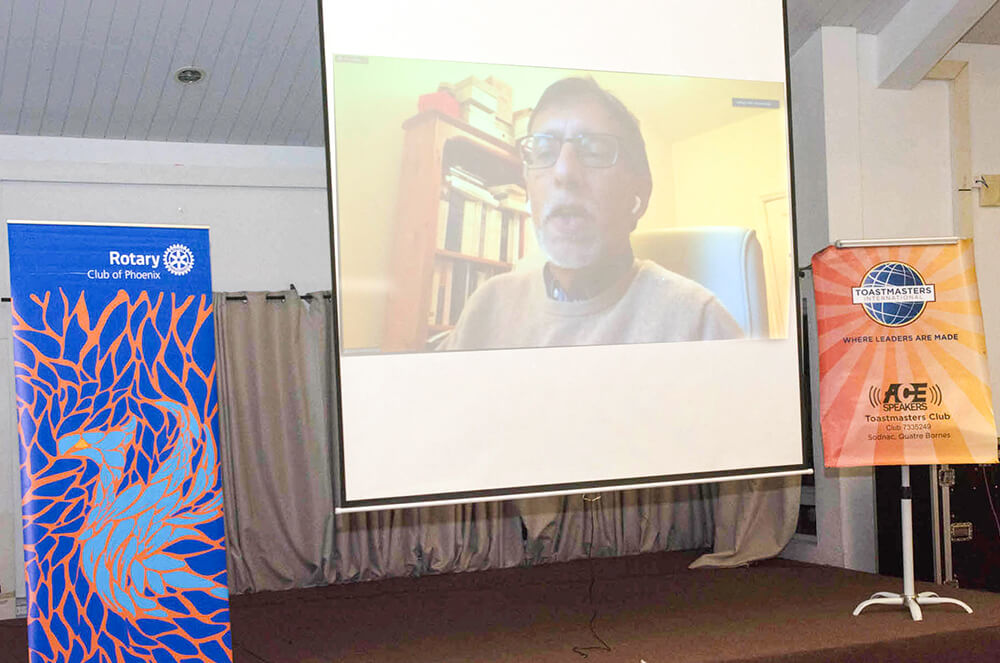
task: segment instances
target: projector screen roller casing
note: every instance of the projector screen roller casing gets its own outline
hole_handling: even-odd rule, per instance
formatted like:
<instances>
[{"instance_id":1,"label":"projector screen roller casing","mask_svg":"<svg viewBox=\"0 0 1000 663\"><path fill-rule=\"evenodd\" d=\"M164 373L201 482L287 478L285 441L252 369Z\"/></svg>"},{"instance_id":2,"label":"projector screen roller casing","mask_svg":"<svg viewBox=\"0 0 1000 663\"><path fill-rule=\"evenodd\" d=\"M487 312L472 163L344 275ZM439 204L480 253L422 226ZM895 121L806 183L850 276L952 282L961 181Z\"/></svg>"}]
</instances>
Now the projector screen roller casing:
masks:
<instances>
[{"instance_id":1,"label":"projector screen roller casing","mask_svg":"<svg viewBox=\"0 0 1000 663\"><path fill-rule=\"evenodd\" d=\"M359 188L343 189L349 174L363 167L338 134L338 110L350 101L337 98L335 54L350 54L360 61L384 57L587 70L595 72L622 72L785 84L787 68L782 2L655 3L629 2L511 2L501 11L484 11L481 3L321 3L331 180L332 231L340 340L337 350L341 453L340 511L412 504L497 499L507 496L718 480L726 477L808 472L803 454L797 292L792 263L794 244L790 224L777 246L788 257L773 264L782 274L785 330L774 338L429 352L387 352L374 345L363 352L344 340L358 290L351 270L365 253L378 254L377 247L358 242L348 229L364 222L345 201ZM716 138L710 131L673 148L674 157L727 137L722 126ZM373 182L367 195L396 194L399 169L381 173L385 186ZM781 105L783 168L788 166L786 87ZM377 277L370 279L374 302L394 286ZM384 103L371 106L372 134L389 130L375 123ZM681 173L673 173L673 186L687 186ZM371 264L392 259L385 250ZM791 201L791 187L786 179L783 194Z\"/></svg>"}]
</instances>

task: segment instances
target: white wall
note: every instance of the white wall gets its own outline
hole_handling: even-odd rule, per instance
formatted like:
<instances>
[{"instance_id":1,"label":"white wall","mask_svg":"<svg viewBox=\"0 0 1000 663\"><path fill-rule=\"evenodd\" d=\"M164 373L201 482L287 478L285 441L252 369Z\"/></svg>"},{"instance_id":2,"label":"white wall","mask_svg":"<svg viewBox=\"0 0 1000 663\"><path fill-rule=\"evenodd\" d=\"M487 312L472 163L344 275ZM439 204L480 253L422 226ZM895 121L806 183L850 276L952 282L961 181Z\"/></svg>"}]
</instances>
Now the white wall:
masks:
<instances>
[{"instance_id":1,"label":"white wall","mask_svg":"<svg viewBox=\"0 0 1000 663\"><path fill-rule=\"evenodd\" d=\"M971 133L971 180L982 174L1000 174L1000 126L997 121L997 110L1000 106L1000 46L986 45L958 44L944 59L968 62L970 127ZM988 364L991 377L994 414L1000 411L1000 319L1000 262L997 258L1000 252L1000 207L979 207L979 193L974 191L972 195L973 232L976 265L986 338Z\"/></svg>"},{"instance_id":2,"label":"white wall","mask_svg":"<svg viewBox=\"0 0 1000 663\"><path fill-rule=\"evenodd\" d=\"M796 226L797 261L799 265L807 265L812 255L828 244L828 215L825 113L825 96L823 76L823 46L822 33L818 31L792 56L790 64L790 88L792 113L791 130Z\"/></svg>"},{"instance_id":3,"label":"white wall","mask_svg":"<svg viewBox=\"0 0 1000 663\"><path fill-rule=\"evenodd\" d=\"M331 288L324 150L319 148L242 146L0 136L0 219L13 219L209 225L210 229L213 287L217 291L286 289L293 282L301 292ZM0 292L10 293L6 248L0 256ZM6 229L4 225L1 243L6 247Z\"/></svg>"},{"instance_id":4,"label":"white wall","mask_svg":"<svg viewBox=\"0 0 1000 663\"><path fill-rule=\"evenodd\" d=\"M858 35L859 99L861 165L861 209L862 239L953 235L955 231L952 204L949 89L946 81L923 81L910 90L880 89L876 87L876 37L869 35Z\"/></svg>"},{"instance_id":5,"label":"white wall","mask_svg":"<svg viewBox=\"0 0 1000 663\"><path fill-rule=\"evenodd\" d=\"M884 90L876 87L877 38L859 34L852 28L822 28L792 58L792 103L799 264L807 265L810 255L836 240L953 235L949 132L949 95L947 83L924 81L911 90ZM819 467L816 478L817 541L796 540L784 551L786 557L862 570L877 570L873 474L869 468L831 469ZM819 422L816 341L814 327L810 335L816 464L821 464L822 452ZM801 292L812 315L811 278L800 280Z\"/></svg>"},{"instance_id":6,"label":"white wall","mask_svg":"<svg viewBox=\"0 0 1000 663\"><path fill-rule=\"evenodd\" d=\"M325 156L323 148L242 146L0 136L0 221L11 219L209 225L214 291L283 290L293 283L300 292L331 289L331 279ZM17 584L18 596L24 596L23 565L20 549L20 495L16 430L13 417L9 304L0 309L0 480L0 594ZM10 295L5 222L0 231L0 295Z\"/></svg>"}]
</instances>

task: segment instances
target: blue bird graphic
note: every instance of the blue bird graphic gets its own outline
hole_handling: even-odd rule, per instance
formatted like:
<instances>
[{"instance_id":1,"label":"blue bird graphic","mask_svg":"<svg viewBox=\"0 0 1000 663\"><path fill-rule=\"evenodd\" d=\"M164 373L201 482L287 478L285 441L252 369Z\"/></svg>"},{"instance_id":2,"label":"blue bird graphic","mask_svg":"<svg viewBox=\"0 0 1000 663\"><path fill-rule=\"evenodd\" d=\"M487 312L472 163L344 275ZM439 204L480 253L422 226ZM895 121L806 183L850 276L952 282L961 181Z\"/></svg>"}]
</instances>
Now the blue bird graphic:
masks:
<instances>
[{"instance_id":1,"label":"blue bird graphic","mask_svg":"<svg viewBox=\"0 0 1000 663\"><path fill-rule=\"evenodd\" d=\"M169 589L206 591L220 600L228 597L227 587L192 571L183 558L165 549L183 539L207 540L205 534L197 528L219 517L222 497L220 492L213 493L216 465L216 449L211 430L180 404L167 399L151 402L166 415L170 431L169 453L147 478L129 482L124 479L127 452L136 441L138 418L130 413L124 422L103 430L84 431L63 436L57 440L59 455L83 457L97 464L98 472L86 519L78 537L82 571L107 606L123 616L170 618L157 599L168 593ZM202 444L205 450L192 468L197 444Z\"/></svg>"}]
</instances>

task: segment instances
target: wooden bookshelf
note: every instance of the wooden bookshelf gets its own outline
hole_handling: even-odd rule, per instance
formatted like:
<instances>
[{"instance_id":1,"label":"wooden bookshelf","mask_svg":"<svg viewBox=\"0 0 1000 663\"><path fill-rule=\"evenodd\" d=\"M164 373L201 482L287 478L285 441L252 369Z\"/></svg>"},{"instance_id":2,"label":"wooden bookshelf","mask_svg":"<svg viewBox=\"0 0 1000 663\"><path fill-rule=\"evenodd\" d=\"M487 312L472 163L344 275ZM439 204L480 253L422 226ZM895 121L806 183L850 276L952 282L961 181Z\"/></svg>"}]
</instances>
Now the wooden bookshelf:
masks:
<instances>
[{"instance_id":1,"label":"wooden bookshelf","mask_svg":"<svg viewBox=\"0 0 1000 663\"><path fill-rule=\"evenodd\" d=\"M387 300L382 350L387 351L424 350L429 338L451 328L467 296L486 279L509 270L524 255L524 233L529 231L529 220L524 201L521 163L513 146L458 119L430 109L404 121L404 145L392 251L391 285ZM490 202L498 187L511 194L511 198ZM479 236L474 235L477 211L481 215L478 219ZM447 303L443 305L441 297L447 295Z\"/></svg>"},{"instance_id":2,"label":"wooden bookshelf","mask_svg":"<svg viewBox=\"0 0 1000 663\"><path fill-rule=\"evenodd\" d=\"M435 249L435 255L441 259L466 262L497 268L498 271L508 271L511 267L511 263L492 259L476 255L470 255L444 249Z\"/></svg>"}]
</instances>

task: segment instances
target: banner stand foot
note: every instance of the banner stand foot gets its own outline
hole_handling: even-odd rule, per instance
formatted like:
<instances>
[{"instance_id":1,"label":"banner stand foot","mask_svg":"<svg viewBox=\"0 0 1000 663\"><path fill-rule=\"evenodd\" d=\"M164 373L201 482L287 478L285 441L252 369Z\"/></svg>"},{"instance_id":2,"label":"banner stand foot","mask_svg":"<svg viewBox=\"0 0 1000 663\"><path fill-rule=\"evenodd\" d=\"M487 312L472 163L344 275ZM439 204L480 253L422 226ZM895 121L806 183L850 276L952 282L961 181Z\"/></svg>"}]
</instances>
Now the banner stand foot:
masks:
<instances>
[{"instance_id":1,"label":"banner stand foot","mask_svg":"<svg viewBox=\"0 0 1000 663\"><path fill-rule=\"evenodd\" d=\"M904 606L908 608L914 621L922 621L923 617L920 605L953 604L961 607L968 613L973 613L972 608L960 600L939 596L933 592L922 592L916 595L906 595L887 592L876 592L871 598L860 603L853 612L854 617L858 615L867 607L871 605L889 605Z\"/></svg>"},{"instance_id":2,"label":"banner stand foot","mask_svg":"<svg viewBox=\"0 0 1000 663\"><path fill-rule=\"evenodd\" d=\"M913 553L912 506L912 493L910 485L909 466L901 466L902 481L901 504L903 551L903 593L877 592L857 606L852 614L856 617L866 608L872 605L894 605L908 608L914 621L923 621L921 605L953 604L961 607L968 613L973 613L972 608L962 601L952 598L940 597L936 592L927 592L915 593Z\"/></svg>"}]
</instances>

